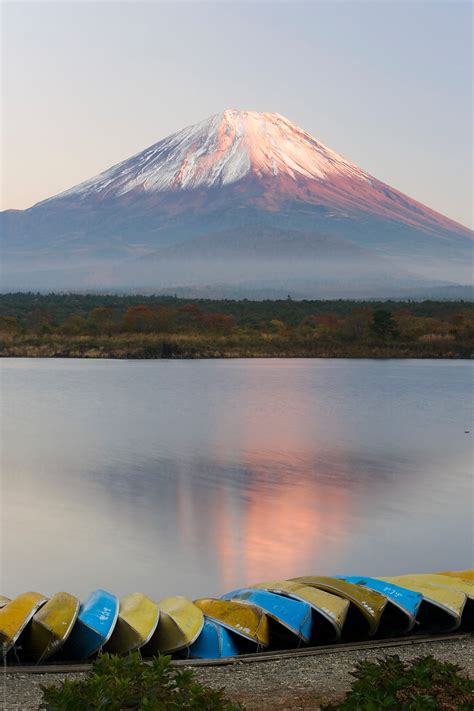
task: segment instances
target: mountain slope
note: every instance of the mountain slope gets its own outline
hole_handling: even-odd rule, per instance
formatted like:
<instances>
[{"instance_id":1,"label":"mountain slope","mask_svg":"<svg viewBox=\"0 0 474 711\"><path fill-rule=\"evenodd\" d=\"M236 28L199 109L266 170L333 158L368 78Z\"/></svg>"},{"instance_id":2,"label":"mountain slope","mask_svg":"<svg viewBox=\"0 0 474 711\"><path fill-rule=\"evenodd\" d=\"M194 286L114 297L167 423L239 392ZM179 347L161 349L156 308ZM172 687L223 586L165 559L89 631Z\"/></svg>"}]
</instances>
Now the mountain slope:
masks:
<instances>
[{"instance_id":1,"label":"mountain slope","mask_svg":"<svg viewBox=\"0 0 474 711\"><path fill-rule=\"evenodd\" d=\"M219 282L245 282L250 268L256 279L268 279L269 263L287 268L285 287L293 280L329 277L342 281L349 272L352 279L380 280L381 259L385 281L396 283L407 279L417 285L466 281L472 245L472 232L380 182L278 114L228 110L170 136L94 178L23 211L6 211L1 215L7 280L20 282L32 276L45 287L81 285L68 282L71 278L88 285L119 287L142 283L154 287Z\"/></svg>"}]
</instances>

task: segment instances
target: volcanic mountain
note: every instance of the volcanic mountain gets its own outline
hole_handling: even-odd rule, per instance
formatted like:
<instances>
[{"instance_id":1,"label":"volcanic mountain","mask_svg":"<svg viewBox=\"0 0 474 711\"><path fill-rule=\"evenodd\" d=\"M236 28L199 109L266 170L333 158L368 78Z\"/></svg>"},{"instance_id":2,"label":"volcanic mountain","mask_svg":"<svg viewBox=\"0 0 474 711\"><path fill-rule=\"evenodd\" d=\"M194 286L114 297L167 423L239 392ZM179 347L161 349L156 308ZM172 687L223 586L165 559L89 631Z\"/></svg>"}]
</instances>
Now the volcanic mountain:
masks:
<instances>
[{"instance_id":1,"label":"volcanic mountain","mask_svg":"<svg viewBox=\"0 0 474 711\"><path fill-rule=\"evenodd\" d=\"M181 130L93 178L24 211L6 211L1 214L5 279L8 288L146 287L158 290L176 286L233 285L244 292L253 288L287 291L291 289L303 295L381 295L430 285L467 282L473 239L470 231L386 185L341 156L277 113L228 110Z\"/></svg>"}]
</instances>

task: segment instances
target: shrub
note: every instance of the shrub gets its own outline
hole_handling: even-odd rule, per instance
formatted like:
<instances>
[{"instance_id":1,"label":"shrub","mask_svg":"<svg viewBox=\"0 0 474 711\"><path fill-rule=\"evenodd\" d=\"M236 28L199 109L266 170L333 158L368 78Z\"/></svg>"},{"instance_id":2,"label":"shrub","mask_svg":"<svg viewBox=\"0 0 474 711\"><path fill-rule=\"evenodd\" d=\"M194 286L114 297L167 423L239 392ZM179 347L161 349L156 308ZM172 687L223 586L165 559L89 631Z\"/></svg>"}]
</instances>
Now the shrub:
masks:
<instances>
[{"instance_id":1,"label":"shrub","mask_svg":"<svg viewBox=\"0 0 474 711\"><path fill-rule=\"evenodd\" d=\"M469 711L474 708L474 682L460 675L461 668L457 665L438 661L431 656L418 658L408 663L401 661L398 656L389 656L376 662L366 660L359 663L352 675L356 678L351 690L340 704L322 707L323 711Z\"/></svg>"},{"instance_id":2,"label":"shrub","mask_svg":"<svg viewBox=\"0 0 474 711\"><path fill-rule=\"evenodd\" d=\"M151 664L145 664L137 653L125 657L111 656L105 653L96 661L85 679L81 680L66 680L59 686L42 686L43 696L40 708L49 711L119 711L125 709L135 709L145 711L243 711L243 707L225 700L222 690L213 690L203 686L195 680L190 670L180 671L170 665L170 657L161 656L155 658Z\"/></svg>"}]
</instances>

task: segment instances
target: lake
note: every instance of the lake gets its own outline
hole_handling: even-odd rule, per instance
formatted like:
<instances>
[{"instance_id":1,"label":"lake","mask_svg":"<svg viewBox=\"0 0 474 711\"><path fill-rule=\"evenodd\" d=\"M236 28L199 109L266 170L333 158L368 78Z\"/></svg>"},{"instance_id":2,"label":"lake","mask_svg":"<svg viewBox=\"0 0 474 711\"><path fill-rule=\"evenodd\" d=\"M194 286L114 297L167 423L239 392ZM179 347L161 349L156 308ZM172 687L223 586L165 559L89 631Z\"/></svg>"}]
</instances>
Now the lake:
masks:
<instances>
[{"instance_id":1,"label":"lake","mask_svg":"<svg viewBox=\"0 0 474 711\"><path fill-rule=\"evenodd\" d=\"M83 596L99 585L119 594L139 590L157 599L170 594L219 595L232 588L267 579L316 574L363 573L385 575L471 567L473 550L472 405L473 366L469 361L276 360L112 361L108 360L6 359L1 362L2 394L2 503L1 594L13 595L29 588L49 594L63 589Z\"/></svg>"}]
</instances>

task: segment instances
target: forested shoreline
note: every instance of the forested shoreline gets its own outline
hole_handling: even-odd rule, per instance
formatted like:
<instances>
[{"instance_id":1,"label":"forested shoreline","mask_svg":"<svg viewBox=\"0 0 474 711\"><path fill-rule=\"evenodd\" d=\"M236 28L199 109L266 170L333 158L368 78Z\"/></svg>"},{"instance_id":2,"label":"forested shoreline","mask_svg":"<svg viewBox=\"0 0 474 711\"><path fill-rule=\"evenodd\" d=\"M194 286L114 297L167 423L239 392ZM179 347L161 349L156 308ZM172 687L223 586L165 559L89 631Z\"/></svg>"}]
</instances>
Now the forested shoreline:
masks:
<instances>
[{"instance_id":1,"label":"forested shoreline","mask_svg":"<svg viewBox=\"0 0 474 711\"><path fill-rule=\"evenodd\" d=\"M285 299L276 301L224 300L189 300L166 296L98 294L53 294L17 293L0 295L0 356L9 357L166 358L287 357L394 358L472 358L474 338L474 306L471 302L401 301L318 301Z\"/></svg>"}]
</instances>

